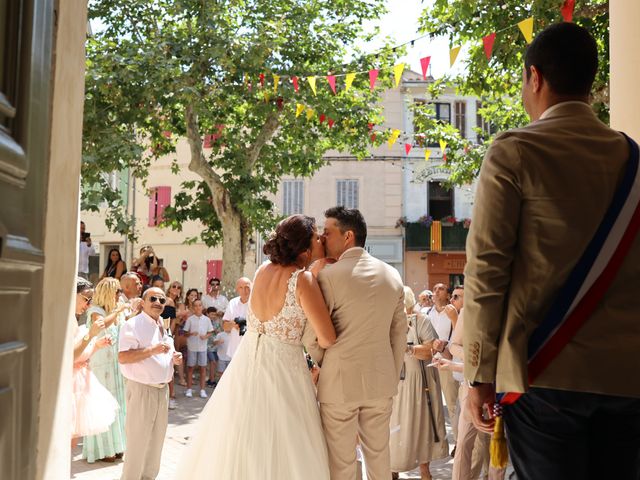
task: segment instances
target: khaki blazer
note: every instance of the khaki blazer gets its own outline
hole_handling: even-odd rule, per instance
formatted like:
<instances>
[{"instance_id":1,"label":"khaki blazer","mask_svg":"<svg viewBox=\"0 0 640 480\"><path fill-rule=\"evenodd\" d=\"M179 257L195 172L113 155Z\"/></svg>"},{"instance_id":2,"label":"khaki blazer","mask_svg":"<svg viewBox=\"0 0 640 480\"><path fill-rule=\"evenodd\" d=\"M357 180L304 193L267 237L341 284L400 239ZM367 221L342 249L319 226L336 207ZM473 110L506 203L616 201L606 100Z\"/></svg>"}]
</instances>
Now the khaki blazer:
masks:
<instances>
[{"instance_id":1,"label":"khaki blazer","mask_svg":"<svg viewBox=\"0 0 640 480\"><path fill-rule=\"evenodd\" d=\"M532 332L543 319L569 274L595 233L621 180L629 155L628 144L623 136L600 122L588 104L577 102L566 102L553 107L545 117L523 128L509 131L497 137L486 154L480 173L471 227L467 241L467 264L465 270L465 378L481 382L496 382L497 392L524 392L527 387L527 345ZM640 351L640 238L636 238L615 281L587 322L534 383L537 387L635 397L640 397L640 384L637 380L638 355Z\"/></svg>"},{"instance_id":2,"label":"khaki blazer","mask_svg":"<svg viewBox=\"0 0 640 480\"><path fill-rule=\"evenodd\" d=\"M318 400L322 403L336 403L357 402L389 397L396 394L404 353L406 349L407 321L404 305L404 289L399 273L392 267L368 254L363 248L356 247L347 250L337 262L324 268L318 275L318 280L336 330L337 340L333 346L325 351L321 350L315 341L315 336L308 323L302 340L314 358L322 366L318 386Z\"/></svg>"}]
</instances>

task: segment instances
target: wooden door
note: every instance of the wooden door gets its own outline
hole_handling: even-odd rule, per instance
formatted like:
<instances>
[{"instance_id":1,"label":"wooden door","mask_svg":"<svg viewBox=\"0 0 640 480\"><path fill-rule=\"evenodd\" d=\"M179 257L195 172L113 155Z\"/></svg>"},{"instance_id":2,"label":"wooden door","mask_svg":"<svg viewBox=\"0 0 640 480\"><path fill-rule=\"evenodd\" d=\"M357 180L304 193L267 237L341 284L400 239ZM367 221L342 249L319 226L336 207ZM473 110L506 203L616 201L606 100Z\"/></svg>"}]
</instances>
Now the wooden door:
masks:
<instances>
[{"instance_id":1,"label":"wooden door","mask_svg":"<svg viewBox=\"0 0 640 480\"><path fill-rule=\"evenodd\" d=\"M40 386L40 336L42 321L41 305L44 257L43 253L50 121L51 64L53 17L53 0L0 0L0 325L0 475L3 480L29 480L35 475L37 416Z\"/></svg>"}]
</instances>

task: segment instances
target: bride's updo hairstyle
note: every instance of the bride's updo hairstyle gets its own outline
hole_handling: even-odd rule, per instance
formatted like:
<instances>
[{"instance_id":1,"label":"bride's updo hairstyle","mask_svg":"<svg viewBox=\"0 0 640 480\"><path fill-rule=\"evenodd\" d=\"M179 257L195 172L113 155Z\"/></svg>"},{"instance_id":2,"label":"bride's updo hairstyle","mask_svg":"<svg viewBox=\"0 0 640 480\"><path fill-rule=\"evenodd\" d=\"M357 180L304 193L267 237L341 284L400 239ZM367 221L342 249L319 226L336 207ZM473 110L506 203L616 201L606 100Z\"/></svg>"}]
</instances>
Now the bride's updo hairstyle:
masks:
<instances>
[{"instance_id":1,"label":"bride's updo hairstyle","mask_svg":"<svg viewBox=\"0 0 640 480\"><path fill-rule=\"evenodd\" d=\"M295 263L299 255L310 248L316 225L313 217L297 214L288 217L279 222L275 230L263 247L263 253L269 257L272 263L284 266L291 265Z\"/></svg>"}]
</instances>

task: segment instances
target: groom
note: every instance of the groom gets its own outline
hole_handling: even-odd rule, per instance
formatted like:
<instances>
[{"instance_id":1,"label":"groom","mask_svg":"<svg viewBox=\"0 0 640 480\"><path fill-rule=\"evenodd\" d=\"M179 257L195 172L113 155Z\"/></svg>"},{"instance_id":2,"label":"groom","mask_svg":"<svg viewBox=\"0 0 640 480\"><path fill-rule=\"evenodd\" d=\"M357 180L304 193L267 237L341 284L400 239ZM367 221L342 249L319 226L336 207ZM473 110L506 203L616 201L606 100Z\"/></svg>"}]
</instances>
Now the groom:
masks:
<instances>
[{"instance_id":1,"label":"groom","mask_svg":"<svg viewBox=\"0 0 640 480\"><path fill-rule=\"evenodd\" d=\"M337 333L337 342L326 352L319 348L310 327L305 333L303 340L312 357L322 366L318 384L318 397L322 421L328 448L331 480L353 480L356 476L356 446L359 438L365 458L368 478L372 480L386 480L390 479L389 424L393 397L396 393L406 344L407 321L405 313L403 285L399 274L394 268L368 254L364 249L367 231L363 216L358 210L333 207L325 212L326 221L323 235L327 256L338 260L335 264L325 267L318 275L318 280Z\"/></svg>"}]
</instances>

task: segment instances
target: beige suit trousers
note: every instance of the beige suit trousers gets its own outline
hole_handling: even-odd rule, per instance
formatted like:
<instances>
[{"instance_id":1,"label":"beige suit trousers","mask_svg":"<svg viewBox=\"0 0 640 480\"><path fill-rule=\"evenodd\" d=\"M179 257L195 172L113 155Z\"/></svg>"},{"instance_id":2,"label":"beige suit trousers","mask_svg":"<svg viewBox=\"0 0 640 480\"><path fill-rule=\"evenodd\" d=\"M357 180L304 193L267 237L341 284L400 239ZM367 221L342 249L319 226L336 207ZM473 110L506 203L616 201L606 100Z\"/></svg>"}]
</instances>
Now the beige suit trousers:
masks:
<instances>
[{"instance_id":1,"label":"beige suit trousers","mask_svg":"<svg viewBox=\"0 0 640 480\"><path fill-rule=\"evenodd\" d=\"M453 468L452 480L474 480L479 478L484 467L485 477L491 480L500 480L504 479L506 469L498 469L489 466L489 446L491 436L477 430L474 426L466 410L466 403L469 387L463 382L460 386L460 408L458 432L458 442L456 446L456 451Z\"/></svg>"},{"instance_id":2,"label":"beige suit trousers","mask_svg":"<svg viewBox=\"0 0 640 480\"><path fill-rule=\"evenodd\" d=\"M454 437L454 441L457 442L458 434L458 415L459 409L457 409L458 397L460 383L454 379L451 370L439 370L441 387L444 397Z\"/></svg>"},{"instance_id":3,"label":"beige suit trousers","mask_svg":"<svg viewBox=\"0 0 640 480\"><path fill-rule=\"evenodd\" d=\"M159 472L162 449L168 423L168 387L160 388L143 384L126 379L126 404L127 412L125 426L125 431L127 443L121 480L152 480L156 478Z\"/></svg>"},{"instance_id":4,"label":"beige suit trousers","mask_svg":"<svg viewBox=\"0 0 640 480\"><path fill-rule=\"evenodd\" d=\"M328 449L331 480L355 480L357 475L356 454L356 448L359 438L365 461L368 480L387 480L391 477L390 464L389 438L390 434L389 425L392 407L392 398L385 398L368 401L334 404L320 403L320 411Z\"/></svg>"}]
</instances>

